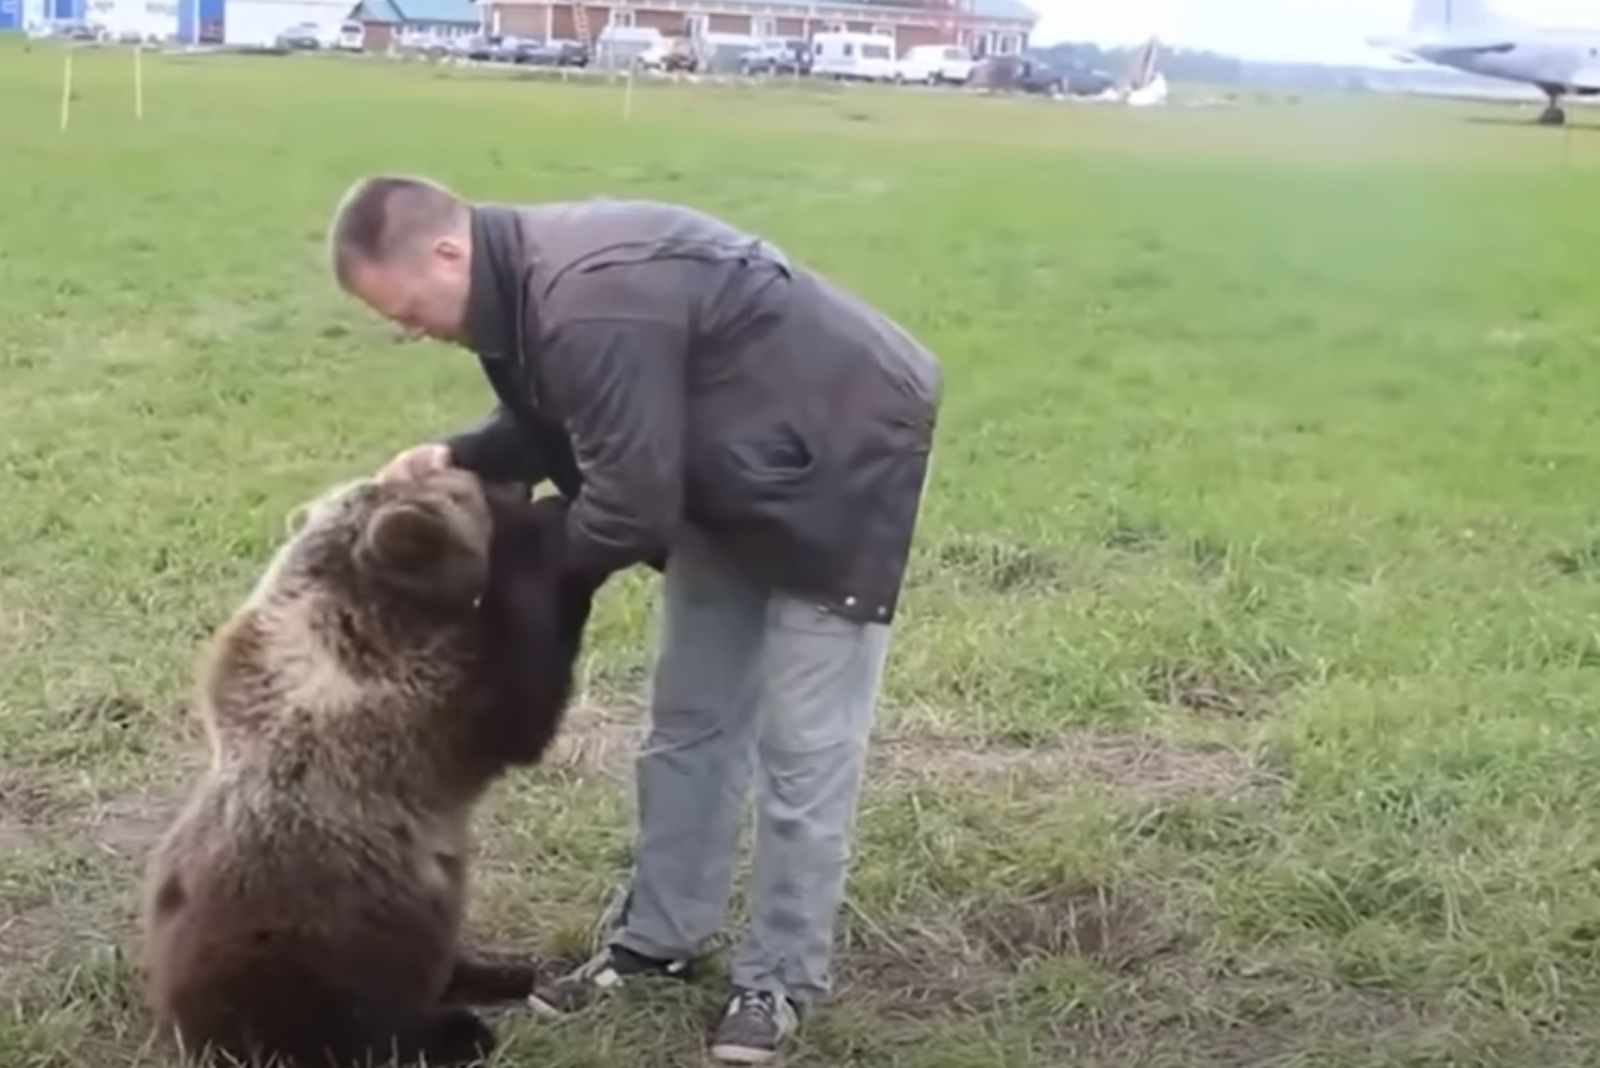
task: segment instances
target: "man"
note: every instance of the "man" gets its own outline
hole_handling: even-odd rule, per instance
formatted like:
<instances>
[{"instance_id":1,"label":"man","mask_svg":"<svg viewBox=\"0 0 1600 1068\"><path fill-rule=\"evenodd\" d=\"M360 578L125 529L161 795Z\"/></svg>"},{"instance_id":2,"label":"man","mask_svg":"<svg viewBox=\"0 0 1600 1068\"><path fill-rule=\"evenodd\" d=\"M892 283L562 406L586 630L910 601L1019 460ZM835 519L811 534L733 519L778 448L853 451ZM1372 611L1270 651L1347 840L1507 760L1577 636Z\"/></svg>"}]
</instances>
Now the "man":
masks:
<instances>
[{"instance_id":1,"label":"man","mask_svg":"<svg viewBox=\"0 0 1600 1068\"><path fill-rule=\"evenodd\" d=\"M448 464L537 484L547 478L570 500L568 550L574 581L594 583L641 561L664 570L662 639L650 703L651 726L637 761L638 838L632 880L607 945L580 970L534 993L532 1005L549 1013L571 1013L617 985L643 977L682 977L719 930L729 900L741 812L753 776L758 804L750 925L731 963L732 991L712 1049L725 1062L756 1063L772 1057L796 1029L803 1009L829 990L834 921L842 898L866 743L927 471L941 387L935 360L897 325L763 241L689 208L649 202L596 201L520 207L469 203L429 180L382 176L357 183L338 207L330 233L334 272L342 288L405 329L474 349L500 403L481 427L398 454L382 473L396 479Z\"/></svg>"}]
</instances>

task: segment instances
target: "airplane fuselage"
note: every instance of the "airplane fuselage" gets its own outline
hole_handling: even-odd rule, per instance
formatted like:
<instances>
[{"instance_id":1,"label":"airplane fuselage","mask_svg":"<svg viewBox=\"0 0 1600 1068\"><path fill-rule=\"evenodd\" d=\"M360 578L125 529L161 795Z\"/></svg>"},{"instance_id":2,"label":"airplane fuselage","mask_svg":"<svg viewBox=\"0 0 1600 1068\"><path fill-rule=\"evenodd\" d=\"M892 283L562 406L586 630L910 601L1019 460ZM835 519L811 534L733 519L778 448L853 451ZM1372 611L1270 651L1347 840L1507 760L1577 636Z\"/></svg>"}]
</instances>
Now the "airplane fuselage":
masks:
<instances>
[{"instance_id":1,"label":"airplane fuselage","mask_svg":"<svg viewBox=\"0 0 1600 1068\"><path fill-rule=\"evenodd\" d=\"M1520 31L1502 34L1476 33L1469 39L1443 38L1410 42L1408 51L1423 60L1478 75L1533 84L1550 94L1572 93L1586 95L1600 92L1600 34L1589 31Z\"/></svg>"}]
</instances>

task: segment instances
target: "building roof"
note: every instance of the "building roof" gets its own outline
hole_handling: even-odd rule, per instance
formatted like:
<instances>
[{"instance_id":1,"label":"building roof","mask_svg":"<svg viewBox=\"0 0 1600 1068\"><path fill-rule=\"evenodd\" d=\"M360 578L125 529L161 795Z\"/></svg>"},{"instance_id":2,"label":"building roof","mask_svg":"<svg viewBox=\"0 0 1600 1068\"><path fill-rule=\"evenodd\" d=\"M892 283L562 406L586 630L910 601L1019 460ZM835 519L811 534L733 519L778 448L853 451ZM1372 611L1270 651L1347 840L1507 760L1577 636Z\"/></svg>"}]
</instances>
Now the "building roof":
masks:
<instances>
[{"instance_id":1,"label":"building roof","mask_svg":"<svg viewBox=\"0 0 1600 1068\"><path fill-rule=\"evenodd\" d=\"M975 0L974 13L982 17L1010 20L1036 22L1039 16L1035 10L1020 0Z\"/></svg>"},{"instance_id":2,"label":"building roof","mask_svg":"<svg viewBox=\"0 0 1600 1068\"><path fill-rule=\"evenodd\" d=\"M360 21L388 24L445 23L479 25L480 21L479 13L472 0L361 0L356 17Z\"/></svg>"},{"instance_id":3,"label":"building roof","mask_svg":"<svg viewBox=\"0 0 1600 1068\"><path fill-rule=\"evenodd\" d=\"M970 6L965 7L968 13L980 18L1037 24L1039 13L1022 0L970 0ZM945 10L961 10L961 4L941 4L934 0L830 0L829 6L876 8L891 8L929 13Z\"/></svg>"}]
</instances>

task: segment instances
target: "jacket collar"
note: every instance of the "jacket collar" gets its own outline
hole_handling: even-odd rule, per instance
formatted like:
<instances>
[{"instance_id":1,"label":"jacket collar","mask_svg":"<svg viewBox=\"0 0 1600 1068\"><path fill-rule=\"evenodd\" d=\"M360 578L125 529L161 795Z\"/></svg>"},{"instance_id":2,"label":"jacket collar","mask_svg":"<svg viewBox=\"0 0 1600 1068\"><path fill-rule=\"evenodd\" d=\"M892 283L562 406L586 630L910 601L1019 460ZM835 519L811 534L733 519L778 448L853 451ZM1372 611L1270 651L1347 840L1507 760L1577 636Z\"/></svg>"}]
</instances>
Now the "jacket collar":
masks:
<instances>
[{"instance_id":1,"label":"jacket collar","mask_svg":"<svg viewBox=\"0 0 1600 1068\"><path fill-rule=\"evenodd\" d=\"M470 210L471 253L469 287L465 325L470 347L484 360L513 365L520 364L522 359L520 348L524 266L527 262L513 210L497 205L474 205Z\"/></svg>"}]
</instances>

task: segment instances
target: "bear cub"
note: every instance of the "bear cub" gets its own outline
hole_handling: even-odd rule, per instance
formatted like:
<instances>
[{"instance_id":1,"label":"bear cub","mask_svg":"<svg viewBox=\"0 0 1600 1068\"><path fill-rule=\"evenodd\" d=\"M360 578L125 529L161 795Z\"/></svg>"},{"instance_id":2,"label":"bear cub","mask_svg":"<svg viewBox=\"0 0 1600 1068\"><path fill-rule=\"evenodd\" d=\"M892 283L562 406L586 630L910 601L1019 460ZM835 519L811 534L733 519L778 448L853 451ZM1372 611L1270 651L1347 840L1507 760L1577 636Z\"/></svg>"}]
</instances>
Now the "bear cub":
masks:
<instances>
[{"instance_id":1,"label":"bear cub","mask_svg":"<svg viewBox=\"0 0 1600 1068\"><path fill-rule=\"evenodd\" d=\"M431 1067L477 1061L495 1048L494 1033L468 1005L527 996L537 976L530 961L495 962L463 949L458 942L466 898L471 809L508 767L537 763L559 728L595 590L561 577L565 503L559 498L530 501L527 487L487 486L467 471L450 470L402 484L362 480L332 489L304 506L255 588L214 636L201 664L196 702L211 744L211 764L150 858L143 917L145 979L156 1024L188 1052L233 1063L318 1068L424 1058Z\"/></svg>"}]
</instances>

